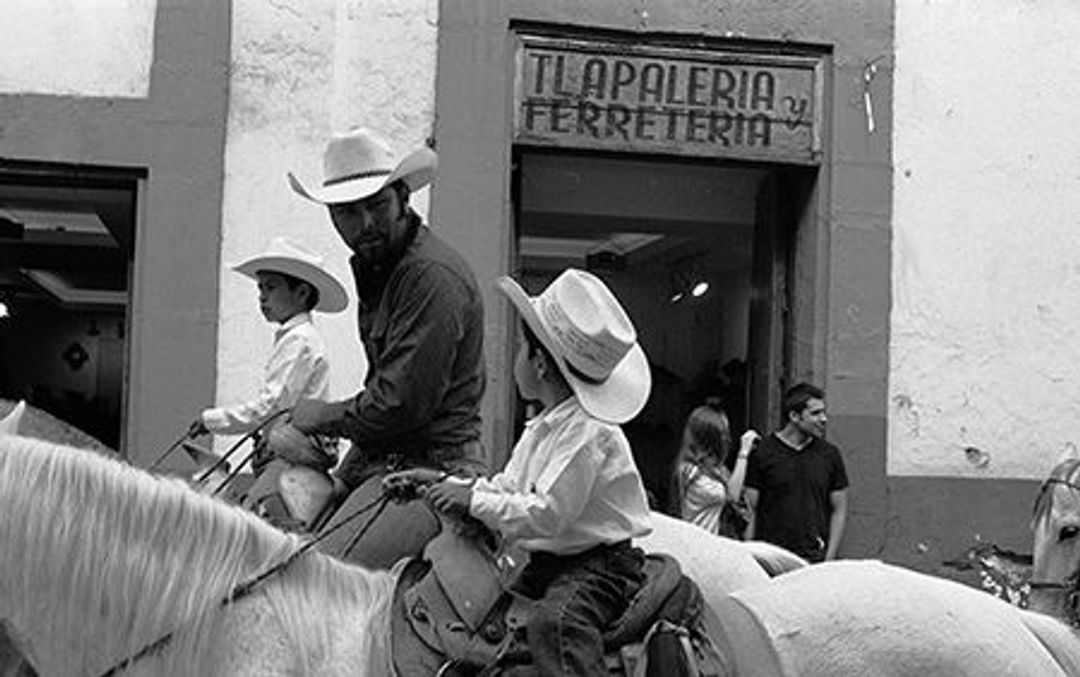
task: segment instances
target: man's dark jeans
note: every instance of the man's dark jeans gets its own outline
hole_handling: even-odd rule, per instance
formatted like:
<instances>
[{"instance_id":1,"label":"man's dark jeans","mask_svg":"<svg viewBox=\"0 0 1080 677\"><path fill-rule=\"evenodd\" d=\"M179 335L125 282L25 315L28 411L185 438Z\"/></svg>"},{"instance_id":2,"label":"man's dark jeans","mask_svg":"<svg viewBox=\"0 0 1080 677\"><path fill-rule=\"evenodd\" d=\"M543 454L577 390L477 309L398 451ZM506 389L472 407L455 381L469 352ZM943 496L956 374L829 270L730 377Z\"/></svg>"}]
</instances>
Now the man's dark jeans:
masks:
<instances>
[{"instance_id":1,"label":"man's dark jeans","mask_svg":"<svg viewBox=\"0 0 1080 677\"><path fill-rule=\"evenodd\" d=\"M528 644L538 673L545 676L607 675L603 653L603 631L618 619L644 584L644 553L627 542L597 546L577 555L561 556L540 552L534 553L514 586L515 590L538 601L526 626Z\"/></svg>"}]
</instances>

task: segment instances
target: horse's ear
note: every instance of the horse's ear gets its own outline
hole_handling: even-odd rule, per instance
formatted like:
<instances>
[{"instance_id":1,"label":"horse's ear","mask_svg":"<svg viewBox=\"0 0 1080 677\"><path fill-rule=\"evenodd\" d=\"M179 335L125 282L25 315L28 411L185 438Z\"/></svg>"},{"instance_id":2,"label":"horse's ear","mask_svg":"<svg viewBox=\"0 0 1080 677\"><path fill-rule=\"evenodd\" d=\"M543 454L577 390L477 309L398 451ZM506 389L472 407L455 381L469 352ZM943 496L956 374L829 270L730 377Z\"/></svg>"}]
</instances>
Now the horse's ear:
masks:
<instances>
[{"instance_id":1,"label":"horse's ear","mask_svg":"<svg viewBox=\"0 0 1080 677\"><path fill-rule=\"evenodd\" d=\"M0 420L0 434L16 435L20 421L25 411L26 405L25 400L20 400L4 418Z\"/></svg>"},{"instance_id":2,"label":"horse's ear","mask_svg":"<svg viewBox=\"0 0 1080 677\"><path fill-rule=\"evenodd\" d=\"M1060 464L1070 460L1080 460L1080 451L1074 443L1070 441L1065 444L1063 449L1060 454L1057 463Z\"/></svg>"}]
</instances>

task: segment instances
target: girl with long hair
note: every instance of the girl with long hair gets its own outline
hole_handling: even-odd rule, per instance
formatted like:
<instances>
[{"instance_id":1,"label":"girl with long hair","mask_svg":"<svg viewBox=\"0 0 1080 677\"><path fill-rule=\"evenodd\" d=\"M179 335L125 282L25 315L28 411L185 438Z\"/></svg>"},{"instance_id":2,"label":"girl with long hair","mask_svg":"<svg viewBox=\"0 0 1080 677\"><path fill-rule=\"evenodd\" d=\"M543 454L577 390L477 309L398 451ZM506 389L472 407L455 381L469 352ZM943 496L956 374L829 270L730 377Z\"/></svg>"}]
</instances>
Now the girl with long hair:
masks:
<instances>
[{"instance_id":1,"label":"girl with long hair","mask_svg":"<svg viewBox=\"0 0 1080 677\"><path fill-rule=\"evenodd\" d=\"M681 517L713 533L741 539L746 526L746 511L741 499L749 455L759 435L750 429L741 437L739 450L733 470L729 470L725 463L731 444L730 423L722 409L709 405L696 407L686 419L674 472L675 488L674 496L679 497Z\"/></svg>"}]
</instances>

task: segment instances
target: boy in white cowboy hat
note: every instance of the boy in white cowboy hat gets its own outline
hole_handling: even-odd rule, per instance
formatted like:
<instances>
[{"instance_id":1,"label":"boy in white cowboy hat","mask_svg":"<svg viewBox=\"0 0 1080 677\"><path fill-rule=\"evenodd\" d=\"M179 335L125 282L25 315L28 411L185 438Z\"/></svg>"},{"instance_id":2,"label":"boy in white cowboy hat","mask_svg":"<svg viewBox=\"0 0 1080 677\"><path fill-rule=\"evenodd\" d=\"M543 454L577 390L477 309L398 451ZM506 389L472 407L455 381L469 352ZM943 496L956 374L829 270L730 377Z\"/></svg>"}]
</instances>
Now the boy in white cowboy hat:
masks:
<instances>
[{"instance_id":1,"label":"boy in white cowboy hat","mask_svg":"<svg viewBox=\"0 0 1080 677\"><path fill-rule=\"evenodd\" d=\"M382 491L378 478L390 468L414 466L443 469L485 466L480 439L480 405L485 386L482 299L472 271L462 257L435 234L408 205L409 196L432 181L437 165L435 153L425 146L399 159L379 136L369 130L357 129L332 138L325 149L322 186L307 186L290 173L288 182L300 196L326 207L336 231L355 254L350 258L359 298L359 323L369 365L365 390L341 402L302 401L291 411L291 425L302 432L348 437L354 444L335 473L339 496L349 496L327 527ZM322 543L323 549L373 568L387 568L404 556L417 554L439 528L428 510L415 504L389 505L373 525L357 522L348 529L339 529ZM362 529L363 536L358 543L352 537Z\"/></svg>"},{"instance_id":2,"label":"boy in white cowboy hat","mask_svg":"<svg viewBox=\"0 0 1080 677\"><path fill-rule=\"evenodd\" d=\"M329 392L329 365L323 340L312 320L311 311L338 313L347 307L348 297L343 285L324 266L322 258L293 241L280 237L274 239L265 252L237 265L232 269L257 281L260 309L267 320L277 325L272 352L265 366L263 383L254 399L230 406L210 408L203 411L193 426L193 433L241 434L254 430L260 422L272 413L290 408L303 398L327 399Z\"/></svg>"},{"instance_id":3,"label":"boy in white cowboy hat","mask_svg":"<svg viewBox=\"0 0 1080 677\"><path fill-rule=\"evenodd\" d=\"M438 510L471 514L531 554L515 588L538 601L525 629L535 665L542 675L605 675L601 632L622 614L644 581L642 552L630 541L651 531L646 493L620 425L633 418L645 404L651 385L649 368L630 319L605 284L590 273L570 268L557 277L538 297L530 298L511 278L501 277L498 284L522 316L524 336L513 369L522 398L540 401L544 410L528 423L503 472L470 484L419 470L387 477L388 488L411 484L429 485L424 493Z\"/></svg>"}]
</instances>

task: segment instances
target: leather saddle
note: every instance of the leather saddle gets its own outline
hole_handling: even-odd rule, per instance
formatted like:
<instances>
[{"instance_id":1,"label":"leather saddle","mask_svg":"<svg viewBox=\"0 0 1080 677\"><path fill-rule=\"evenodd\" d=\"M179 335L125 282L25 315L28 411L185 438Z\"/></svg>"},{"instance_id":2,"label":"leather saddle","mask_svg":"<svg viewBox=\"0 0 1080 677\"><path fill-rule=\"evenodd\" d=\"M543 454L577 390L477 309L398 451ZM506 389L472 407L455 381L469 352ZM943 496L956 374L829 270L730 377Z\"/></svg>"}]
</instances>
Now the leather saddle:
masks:
<instances>
[{"instance_id":1,"label":"leather saddle","mask_svg":"<svg viewBox=\"0 0 1080 677\"><path fill-rule=\"evenodd\" d=\"M400 677L483 674L485 668L512 654L518 663L525 648L523 631L530 612L531 601L510 591L508 586L517 570L498 557L491 545L480 541L452 522L443 519L443 530L427 546L423 555L408 562L400 574L394 596L391 624L391 647L396 674ZM668 555L651 554L646 557L646 583L620 619L603 634L609 664L616 674L623 671L622 648L642 641L664 603L685 580L677 562Z\"/></svg>"},{"instance_id":2,"label":"leather saddle","mask_svg":"<svg viewBox=\"0 0 1080 677\"><path fill-rule=\"evenodd\" d=\"M305 435L290 426L276 426L269 431L256 455L268 459L256 465L258 471L254 483L238 497L242 506L262 515L277 526L288 530L303 531L310 530L329 502L333 491L333 482L328 473L335 460L320 439ZM199 468L194 477L199 480L218 460L217 456L191 442L184 442L182 446ZM228 465L217 469L197 486L198 490L213 493L226 481L229 470Z\"/></svg>"},{"instance_id":3,"label":"leather saddle","mask_svg":"<svg viewBox=\"0 0 1080 677\"><path fill-rule=\"evenodd\" d=\"M279 527L297 531L306 531L311 529L329 502L333 493L333 482L327 471L334 466L335 457L321 438L304 434L288 424L279 424L272 427L266 434L262 449L255 454L265 459L259 465L256 480L241 500L241 505L261 514Z\"/></svg>"}]
</instances>

